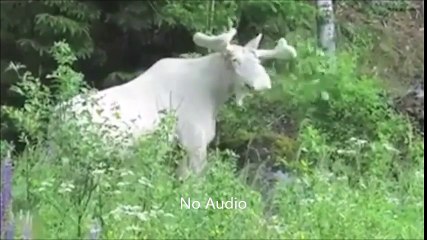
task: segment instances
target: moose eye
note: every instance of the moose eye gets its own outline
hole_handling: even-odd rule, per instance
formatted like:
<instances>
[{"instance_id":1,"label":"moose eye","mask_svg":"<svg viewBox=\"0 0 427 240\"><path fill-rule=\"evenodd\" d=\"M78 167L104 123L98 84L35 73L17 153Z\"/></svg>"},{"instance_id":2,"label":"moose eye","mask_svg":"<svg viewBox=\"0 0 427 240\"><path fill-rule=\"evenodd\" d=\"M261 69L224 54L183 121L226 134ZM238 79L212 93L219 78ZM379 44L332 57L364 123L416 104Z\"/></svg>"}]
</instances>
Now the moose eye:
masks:
<instances>
[{"instance_id":1,"label":"moose eye","mask_svg":"<svg viewBox=\"0 0 427 240\"><path fill-rule=\"evenodd\" d=\"M235 57L230 60L234 63L239 63L239 62L238 58Z\"/></svg>"}]
</instances>

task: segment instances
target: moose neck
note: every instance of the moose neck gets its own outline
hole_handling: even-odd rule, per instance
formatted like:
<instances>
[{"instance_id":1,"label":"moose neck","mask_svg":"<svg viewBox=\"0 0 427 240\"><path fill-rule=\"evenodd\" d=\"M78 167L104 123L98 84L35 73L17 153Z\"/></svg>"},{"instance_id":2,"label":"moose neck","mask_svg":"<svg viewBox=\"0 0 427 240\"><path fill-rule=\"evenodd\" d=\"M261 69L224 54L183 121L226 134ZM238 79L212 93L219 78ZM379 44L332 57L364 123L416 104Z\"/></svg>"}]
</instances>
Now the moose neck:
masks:
<instances>
[{"instance_id":1,"label":"moose neck","mask_svg":"<svg viewBox=\"0 0 427 240\"><path fill-rule=\"evenodd\" d=\"M207 60L206 69L206 78L209 82L209 91L208 96L213 100L215 104L217 109L224 105L225 103L233 94L235 75L233 70L227 61L222 53L213 53L203 57L199 60Z\"/></svg>"}]
</instances>

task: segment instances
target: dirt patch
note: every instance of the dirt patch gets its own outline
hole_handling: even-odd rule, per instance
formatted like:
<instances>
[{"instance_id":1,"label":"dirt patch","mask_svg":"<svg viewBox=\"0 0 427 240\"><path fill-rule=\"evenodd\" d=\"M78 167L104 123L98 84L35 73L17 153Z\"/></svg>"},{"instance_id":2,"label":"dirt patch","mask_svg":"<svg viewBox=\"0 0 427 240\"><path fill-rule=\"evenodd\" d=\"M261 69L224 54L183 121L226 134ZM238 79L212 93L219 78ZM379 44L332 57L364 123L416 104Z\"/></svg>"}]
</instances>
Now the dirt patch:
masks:
<instances>
[{"instance_id":1,"label":"dirt patch","mask_svg":"<svg viewBox=\"0 0 427 240\"><path fill-rule=\"evenodd\" d=\"M406 1L404 6L397 6L394 1L381 1L377 5L368 3L336 4L336 17L339 25L352 29L354 34L358 30L364 30L371 33L372 39L372 47L371 51L364 60L364 71L376 74L383 80L388 89L398 94L404 93L412 83L415 75L421 75L424 80L424 5L423 1Z\"/></svg>"}]
</instances>

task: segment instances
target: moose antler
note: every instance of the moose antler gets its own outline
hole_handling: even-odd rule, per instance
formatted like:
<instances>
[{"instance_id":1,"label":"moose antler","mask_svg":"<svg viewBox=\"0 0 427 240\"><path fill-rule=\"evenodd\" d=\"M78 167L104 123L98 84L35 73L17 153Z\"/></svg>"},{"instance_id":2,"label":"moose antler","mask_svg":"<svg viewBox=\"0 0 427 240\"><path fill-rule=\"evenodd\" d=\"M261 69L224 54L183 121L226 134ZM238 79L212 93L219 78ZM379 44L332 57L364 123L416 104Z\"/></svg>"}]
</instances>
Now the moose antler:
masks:
<instances>
[{"instance_id":1,"label":"moose antler","mask_svg":"<svg viewBox=\"0 0 427 240\"><path fill-rule=\"evenodd\" d=\"M257 56L261 59L282 59L286 60L287 59L295 58L297 57L297 53L294 47L290 46L284 38L280 38L275 48L271 50L263 50L265 49L256 50Z\"/></svg>"},{"instance_id":2,"label":"moose antler","mask_svg":"<svg viewBox=\"0 0 427 240\"><path fill-rule=\"evenodd\" d=\"M215 51L220 52L226 49L230 42L233 38L236 35L237 31L235 28L231 28L228 32L218 35L214 36L209 36L203 33L199 32L195 33L193 37L193 40L195 44L201 47L207 48Z\"/></svg>"}]
</instances>

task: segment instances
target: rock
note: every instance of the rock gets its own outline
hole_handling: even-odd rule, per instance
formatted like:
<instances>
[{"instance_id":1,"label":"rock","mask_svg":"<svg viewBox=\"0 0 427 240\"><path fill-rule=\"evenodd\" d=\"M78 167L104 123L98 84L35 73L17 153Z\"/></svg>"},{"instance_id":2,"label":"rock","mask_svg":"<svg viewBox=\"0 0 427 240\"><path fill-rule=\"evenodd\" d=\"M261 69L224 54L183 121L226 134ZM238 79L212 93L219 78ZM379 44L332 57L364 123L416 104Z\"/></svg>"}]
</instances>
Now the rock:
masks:
<instances>
[{"instance_id":1,"label":"rock","mask_svg":"<svg viewBox=\"0 0 427 240\"><path fill-rule=\"evenodd\" d=\"M276 210L272 203L278 184L284 184L291 183L293 178L289 170L281 160L283 159L288 160L294 159L293 156L297 149L297 141L294 139L283 134L268 131L262 134L252 134L242 131L233 139L228 139L228 141L223 141L218 148L224 148L232 150L239 155L238 166L238 176L242 179L251 187L255 190L261 192L265 206L265 212L267 216L273 214Z\"/></svg>"},{"instance_id":2,"label":"rock","mask_svg":"<svg viewBox=\"0 0 427 240\"><path fill-rule=\"evenodd\" d=\"M408 114L416 123L420 129L423 134L424 132L424 84L423 79L416 79L405 94L394 99L395 105L398 111Z\"/></svg>"}]
</instances>

